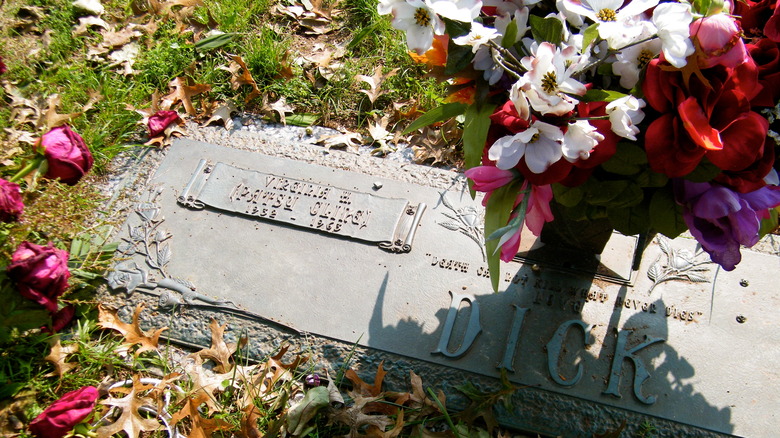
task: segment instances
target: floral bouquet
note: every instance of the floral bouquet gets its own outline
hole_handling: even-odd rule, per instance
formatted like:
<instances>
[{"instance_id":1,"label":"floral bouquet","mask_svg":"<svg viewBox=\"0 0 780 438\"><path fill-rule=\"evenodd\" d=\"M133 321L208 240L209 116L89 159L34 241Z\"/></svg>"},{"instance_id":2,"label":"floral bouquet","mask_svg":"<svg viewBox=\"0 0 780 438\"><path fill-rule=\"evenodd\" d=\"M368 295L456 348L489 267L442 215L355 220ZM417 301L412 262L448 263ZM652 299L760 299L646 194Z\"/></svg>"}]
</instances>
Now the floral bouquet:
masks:
<instances>
[{"instance_id":1,"label":"floral bouquet","mask_svg":"<svg viewBox=\"0 0 780 438\"><path fill-rule=\"evenodd\" d=\"M473 190L485 192L485 236L491 273L497 274L500 259L508 262L517 254L523 225L538 236L547 222L604 221L624 235L659 232L673 238L688 229L714 261L729 271L741 260L740 245L753 246L762 235L777 227L780 198L776 153L780 139L780 11L775 0L752 1L696 0L692 3L649 0L380 0L379 14L393 14L392 26L405 32L410 53L451 84L452 93L447 102L414 122L409 130L458 116L462 122L466 174Z\"/></svg>"}]
</instances>

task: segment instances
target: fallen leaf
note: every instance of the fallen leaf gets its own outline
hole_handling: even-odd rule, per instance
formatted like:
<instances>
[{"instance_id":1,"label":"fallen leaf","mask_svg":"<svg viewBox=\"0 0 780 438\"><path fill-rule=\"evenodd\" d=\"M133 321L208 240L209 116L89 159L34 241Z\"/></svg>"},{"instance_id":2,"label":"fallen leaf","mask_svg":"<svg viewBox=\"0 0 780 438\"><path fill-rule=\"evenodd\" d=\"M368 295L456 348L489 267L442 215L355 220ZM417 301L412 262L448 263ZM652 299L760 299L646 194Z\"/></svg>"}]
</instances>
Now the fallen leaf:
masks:
<instances>
[{"instance_id":1,"label":"fallen leaf","mask_svg":"<svg viewBox=\"0 0 780 438\"><path fill-rule=\"evenodd\" d=\"M243 85L249 85L252 89L249 95L245 98L245 102L248 102L259 96L261 92L242 58L239 56L232 56L232 60L228 67L222 66L218 68L231 72L231 78L230 80L232 89L236 90Z\"/></svg>"},{"instance_id":2,"label":"fallen leaf","mask_svg":"<svg viewBox=\"0 0 780 438\"><path fill-rule=\"evenodd\" d=\"M230 372L226 373L216 373L203 367L203 360L198 356L194 355L190 355L183 367L192 384L191 389L193 393L205 395L204 402L206 404L209 413L220 411L222 407L219 402L220 397L217 395L223 392L230 386L231 382L235 382L242 374Z\"/></svg>"},{"instance_id":3,"label":"fallen leaf","mask_svg":"<svg viewBox=\"0 0 780 438\"><path fill-rule=\"evenodd\" d=\"M344 132L344 133L332 135L325 135L321 136L317 139L316 144L322 145L327 149L335 147L343 147L343 146L357 150L363 142L362 134L351 132Z\"/></svg>"},{"instance_id":4,"label":"fallen leaf","mask_svg":"<svg viewBox=\"0 0 780 438\"><path fill-rule=\"evenodd\" d=\"M278 115L280 124L286 125L286 114L288 113L293 114L293 108L287 104L284 96L275 102L269 103L269 99L268 95L264 95L262 101L262 105L260 109L260 113L272 120L276 120L275 115Z\"/></svg>"},{"instance_id":5,"label":"fallen leaf","mask_svg":"<svg viewBox=\"0 0 780 438\"><path fill-rule=\"evenodd\" d=\"M202 416L198 409L202 404L207 403L209 398L205 393L200 392L192 397L188 397L185 401L184 407L172 416L171 423L176 424L186 418L190 420L190 430L186 437L191 438L210 438L214 432L221 430L228 430L232 427L230 423L218 418L207 418Z\"/></svg>"},{"instance_id":6,"label":"fallen leaf","mask_svg":"<svg viewBox=\"0 0 780 438\"><path fill-rule=\"evenodd\" d=\"M345 377L353 383L353 392L357 393L364 396L378 396L381 392L382 381L386 373L383 369L383 360L379 365L372 385L365 382L359 377L355 371L350 368L345 374Z\"/></svg>"},{"instance_id":7,"label":"fallen leaf","mask_svg":"<svg viewBox=\"0 0 780 438\"><path fill-rule=\"evenodd\" d=\"M238 345L234 343L227 344L224 339L224 332L227 327L227 324L220 326L215 319L211 319L210 328L212 334L211 341L211 347L199 351L192 354L198 356L204 360L212 360L216 365L213 370L218 373L225 373L231 371L233 367L233 362L232 357L237 349Z\"/></svg>"},{"instance_id":8,"label":"fallen leaf","mask_svg":"<svg viewBox=\"0 0 780 438\"><path fill-rule=\"evenodd\" d=\"M458 147L460 130L455 127L455 123L454 119L437 129L430 126L425 127L418 133L412 136L409 142L412 146L414 154L414 161L418 164L428 163L432 166L439 164L458 166L462 163L462 152ZM453 138L447 138L448 135Z\"/></svg>"},{"instance_id":9,"label":"fallen leaf","mask_svg":"<svg viewBox=\"0 0 780 438\"><path fill-rule=\"evenodd\" d=\"M222 104L216 108L213 112L211 117L204 123L204 126L208 126L214 123L222 123L227 131L232 130L234 123L231 115L239 110L230 102Z\"/></svg>"},{"instance_id":10,"label":"fallen leaf","mask_svg":"<svg viewBox=\"0 0 780 438\"><path fill-rule=\"evenodd\" d=\"M61 114L57 113L57 108L60 103L60 98L58 94L52 94L47 100L48 107L45 114L45 118L39 121L39 127L44 121L47 130L69 123L69 122L82 114L81 112L66 114Z\"/></svg>"},{"instance_id":11,"label":"fallen leaf","mask_svg":"<svg viewBox=\"0 0 780 438\"><path fill-rule=\"evenodd\" d=\"M178 77L169 83L170 93L162 98L161 109L170 110L172 106L179 102L183 104L187 113L191 116L196 116L197 113L191 99L193 96L210 91L212 86L204 84L187 85L185 78Z\"/></svg>"},{"instance_id":12,"label":"fallen leaf","mask_svg":"<svg viewBox=\"0 0 780 438\"><path fill-rule=\"evenodd\" d=\"M135 39L141 37L142 33L135 29L135 25L129 25L117 31L111 31L101 32L103 39L102 43L100 45L110 50L111 49L119 47L129 43Z\"/></svg>"},{"instance_id":13,"label":"fallen leaf","mask_svg":"<svg viewBox=\"0 0 780 438\"><path fill-rule=\"evenodd\" d=\"M108 59L112 62L108 66L112 67L118 66L123 67L119 73L126 76L136 74L138 72L133 69L133 65L140 52L140 46L136 43L128 43L119 50L113 51L108 55Z\"/></svg>"},{"instance_id":14,"label":"fallen leaf","mask_svg":"<svg viewBox=\"0 0 780 438\"><path fill-rule=\"evenodd\" d=\"M263 438L264 434L258 427L257 423L261 416L261 412L259 408L253 404L251 404L243 409L243 415L240 421L240 431L236 434L240 438Z\"/></svg>"},{"instance_id":15,"label":"fallen leaf","mask_svg":"<svg viewBox=\"0 0 780 438\"><path fill-rule=\"evenodd\" d=\"M129 438L137 438L141 432L148 432L155 431L163 427L155 418L147 418L147 414L143 414L141 410L144 407L155 409L156 405L154 399L140 395L142 393L154 387L141 384L139 376L134 376L132 389L125 397L119 398L115 398L109 394L109 398L100 402L103 405L110 406L121 410L121 414L114 422L104 426L99 427L96 431L98 437L111 437L120 432L126 433Z\"/></svg>"},{"instance_id":16,"label":"fallen leaf","mask_svg":"<svg viewBox=\"0 0 780 438\"><path fill-rule=\"evenodd\" d=\"M380 118L376 117L373 120L369 122L368 131L373 143L379 144L371 151L372 155L377 155L384 156L391 152L395 151L395 148L389 144L393 139L393 134L386 129L388 122L388 116Z\"/></svg>"},{"instance_id":17,"label":"fallen leaf","mask_svg":"<svg viewBox=\"0 0 780 438\"><path fill-rule=\"evenodd\" d=\"M48 341L51 346L51 351L45 358L45 360L51 362L55 368L55 372L50 374L62 378L64 374L76 368L77 364L71 362L67 362L67 356L78 351L78 344L73 343L66 346L62 346L59 335L56 335Z\"/></svg>"},{"instance_id":18,"label":"fallen leaf","mask_svg":"<svg viewBox=\"0 0 780 438\"><path fill-rule=\"evenodd\" d=\"M96 27L106 30L110 28L109 24L101 18L93 16L88 16L79 18L79 25L75 27L72 33L74 37L75 37L87 34L90 30Z\"/></svg>"},{"instance_id":19,"label":"fallen leaf","mask_svg":"<svg viewBox=\"0 0 780 438\"><path fill-rule=\"evenodd\" d=\"M361 81L366 82L369 86L368 90L361 89L360 91L366 94L372 104L373 104L382 92L382 84L389 78L397 74L400 69L396 68L391 70L386 74L382 74L382 66L377 64L373 76L359 75L354 76Z\"/></svg>"},{"instance_id":20,"label":"fallen leaf","mask_svg":"<svg viewBox=\"0 0 780 438\"><path fill-rule=\"evenodd\" d=\"M104 6L100 2L99 0L76 0L71 4L76 8L87 12L93 15L97 16L102 14L105 10Z\"/></svg>"},{"instance_id":21,"label":"fallen leaf","mask_svg":"<svg viewBox=\"0 0 780 438\"><path fill-rule=\"evenodd\" d=\"M145 351L155 350L158 348L159 338L162 333L167 327L160 328L149 334L140 329L139 322L140 314L144 307L144 304L138 304L134 313L131 324L124 323L117 315L117 310L108 308L102 304L98 306L99 314L99 320L98 324L101 328L118 330L124 336L125 340L124 346L129 348L135 345L141 346L135 352L136 356Z\"/></svg>"},{"instance_id":22,"label":"fallen leaf","mask_svg":"<svg viewBox=\"0 0 780 438\"><path fill-rule=\"evenodd\" d=\"M383 397L366 397L356 394L353 398L353 405L339 409L330 415L329 423L340 423L350 427L350 433L344 437L354 438L365 436L360 432L365 428L373 426L383 431L394 422L386 415L370 415L363 412L367 405L380 401Z\"/></svg>"}]
</instances>

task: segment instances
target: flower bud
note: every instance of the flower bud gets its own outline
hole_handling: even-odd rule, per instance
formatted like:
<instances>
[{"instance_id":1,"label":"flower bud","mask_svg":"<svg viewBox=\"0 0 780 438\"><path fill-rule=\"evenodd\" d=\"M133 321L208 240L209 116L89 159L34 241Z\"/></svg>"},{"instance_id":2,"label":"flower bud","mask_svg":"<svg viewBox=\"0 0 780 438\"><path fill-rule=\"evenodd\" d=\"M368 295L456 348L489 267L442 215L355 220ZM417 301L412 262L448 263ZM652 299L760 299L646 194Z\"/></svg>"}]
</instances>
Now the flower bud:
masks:
<instances>
[{"instance_id":1,"label":"flower bud","mask_svg":"<svg viewBox=\"0 0 780 438\"><path fill-rule=\"evenodd\" d=\"M23 212L24 206L21 196L20 189L18 185L0 178L0 221L5 222L12 222L18 220Z\"/></svg>"},{"instance_id":2,"label":"flower bud","mask_svg":"<svg viewBox=\"0 0 780 438\"><path fill-rule=\"evenodd\" d=\"M94 160L82 137L65 124L52 129L41 137L40 143L45 150L44 155L48 163L48 169L44 177L52 179L59 178L64 184L74 185L91 169Z\"/></svg>"},{"instance_id":3,"label":"flower bud","mask_svg":"<svg viewBox=\"0 0 780 438\"><path fill-rule=\"evenodd\" d=\"M63 294L67 288L70 275L67 265L69 255L67 251L55 248L51 242L46 247L28 242L23 242L13 254L11 263L7 269L9 277L15 281L21 295L42 305L51 313L57 312L57 298Z\"/></svg>"},{"instance_id":4,"label":"flower bud","mask_svg":"<svg viewBox=\"0 0 780 438\"><path fill-rule=\"evenodd\" d=\"M93 412L95 404L99 394L98 389L92 386L87 386L66 394L47 408L30 423L29 429L33 436L40 438L61 438L68 434L75 426L86 418Z\"/></svg>"},{"instance_id":5,"label":"flower bud","mask_svg":"<svg viewBox=\"0 0 780 438\"><path fill-rule=\"evenodd\" d=\"M690 33L699 52L699 67L709 68L719 64L729 68L733 68L747 61L748 54L741 36L741 32L734 19L725 14L718 14L701 18L693 22L690 27Z\"/></svg>"}]
</instances>

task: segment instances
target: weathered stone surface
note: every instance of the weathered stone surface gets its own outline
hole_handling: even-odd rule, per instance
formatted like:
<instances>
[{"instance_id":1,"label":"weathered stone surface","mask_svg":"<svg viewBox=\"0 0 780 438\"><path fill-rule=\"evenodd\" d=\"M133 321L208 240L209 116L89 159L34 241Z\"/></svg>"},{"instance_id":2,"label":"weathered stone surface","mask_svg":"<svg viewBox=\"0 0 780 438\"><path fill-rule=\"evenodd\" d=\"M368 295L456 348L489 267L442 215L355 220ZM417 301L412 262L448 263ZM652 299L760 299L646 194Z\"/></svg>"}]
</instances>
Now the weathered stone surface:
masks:
<instances>
[{"instance_id":1,"label":"weathered stone surface","mask_svg":"<svg viewBox=\"0 0 780 438\"><path fill-rule=\"evenodd\" d=\"M124 237L136 248L131 260L124 260L109 280L134 292L133 297L161 295L163 304L194 302L174 318L164 305L156 318L171 327L172 336L194 343L208 343L203 313L232 320L261 344L307 340L330 347L320 360L329 365L344 359L352 342L363 346L368 372L377 357L392 359L398 381L408 378L407 370L425 366L433 384L450 388L468 379L485 383L506 369L511 381L531 387L515 395L515 411L502 416L506 424L550 434L587 435L620 424L615 418L627 418L631 429L646 419L661 426L659 436L713 436L719 433L746 436L772 436L780 419L771 404L778 389L778 323L773 313L780 303L772 288L770 271L778 271L776 256L746 251L743 263L734 272L724 272L695 253L695 241L657 239L647 248L638 271L630 270L636 239L615 234L594 274L565 260L541 256L532 236L524 236L523 259L502 266L501 293L493 294L481 250L481 206L470 198L462 183L448 191L195 142L177 141L147 188L151 191L128 221ZM408 252L390 251L362 235L339 236L334 230L317 231L320 219L323 227L349 223L348 212L327 214L314 204L345 192L364 197L355 208L377 213L354 225L360 230L374 226L373 217L405 214L396 205L425 205ZM212 205L196 211L177 203L203 158L229 172L212 174L228 180L227 191L194 190ZM304 225L260 217L252 208L281 211L294 196L311 201L292 215ZM265 190L278 196L241 195L251 179L254 190ZM247 181L227 178L250 171ZM283 190L273 177L289 182ZM333 192L319 199L323 187Z\"/></svg>"}]
</instances>

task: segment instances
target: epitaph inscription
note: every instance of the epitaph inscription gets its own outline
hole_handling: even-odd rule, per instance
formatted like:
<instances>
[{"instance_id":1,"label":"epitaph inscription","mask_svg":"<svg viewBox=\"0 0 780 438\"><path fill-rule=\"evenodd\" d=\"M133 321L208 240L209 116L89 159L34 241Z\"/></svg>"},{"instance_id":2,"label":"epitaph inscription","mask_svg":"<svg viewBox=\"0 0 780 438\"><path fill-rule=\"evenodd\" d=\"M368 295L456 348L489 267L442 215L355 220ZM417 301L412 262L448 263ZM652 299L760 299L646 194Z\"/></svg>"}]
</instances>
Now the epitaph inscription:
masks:
<instances>
[{"instance_id":1,"label":"epitaph inscription","mask_svg":"<svg viewBox=\"0 0 780 438\"><path fill-rule=\"evenodd\" d=\"M502 264L499 294L493 292L485 261L473 238L462 229L472 227L471 212L479 212L481 199L471 200L466 187L448 191L385 179L327 168L189 141L175 143L152 181L164 187L155 204L153 222L141 213L128 219L128 233L147 223L150 236L165 227L159 245L166 277L221 303L232 301L244 312L311 334L399 354L417 361L494 377L506 372L510 381L534 391L645 415L730 434L761 437L780 421L777 411L758 408L771 405L778 388L780 330L774 312L780 305L775 285L755 267L778 267L777 257L745 251L738 270L726 272L702 261L692 240L652 241L636 271L627 270L633 255L620 250L607 257L624 260L618 276L564 269L543 263L514 261ZM137 251L118 269L131 283L158 294L166 292L164 282L145 280L135 268L148 265L144 251ZM412 245L409 252L377 251L376 244ZM521 421L549 426L544 416L526 416ZM574 414L577 425L590 422L588 410ZM534 235L523 234L524 245L535 246ZM561 430L555 434L574 435L572 430Z\"/></svg>"},{"instance_id":2,"label":"epitaph inscription","mask_svg":"<svg viewBox=\"0 0 780 438\"><path fill-rule=\"evenodd\" d=\"M299 227L375 243L384 249L394 252L407 252L411 250L420 219L426 208L425 204L412 205L407 200L382 197L367 193L246 169L219 162L212 166L202 158L178 199L179 204L194 209L201 209L207 206L252 217L281 222Z\"/></svg>"}]
</instances>

